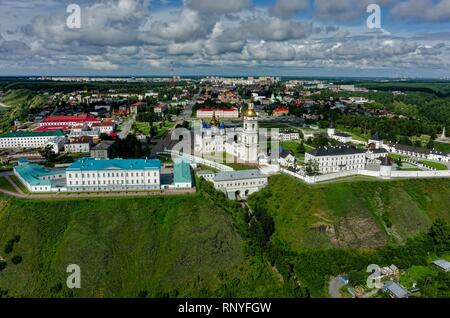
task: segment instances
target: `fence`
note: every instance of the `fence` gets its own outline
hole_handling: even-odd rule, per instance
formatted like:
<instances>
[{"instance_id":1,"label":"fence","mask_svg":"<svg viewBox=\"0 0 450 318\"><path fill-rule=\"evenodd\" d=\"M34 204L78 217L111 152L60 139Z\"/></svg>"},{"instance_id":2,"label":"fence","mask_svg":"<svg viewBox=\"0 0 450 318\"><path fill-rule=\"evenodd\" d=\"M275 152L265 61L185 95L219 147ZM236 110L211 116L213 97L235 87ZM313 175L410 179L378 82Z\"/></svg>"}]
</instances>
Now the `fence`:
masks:
<instances>
[{"instance_id":1,"label":"fence","mask_svg":"<svg viewBox=\"0 0 450 318\"><path fill-rule=\"evenodd\" d=\"M170 155L179 157L193 163L201 164L207 166L211 167L220 171L234 171L234 169L230 167L213 161L187 154L181 153L177 151L165 149L162 153L164 154L168 154Z\"/></svg>"},{"instance_id":2,"label":"fence","mask_svg":"<svg viewBox=\"0 0 450 318\"><path fill-rule=\"evenodd\" d=\"M336 173L331 174L327 174L315 176L308 176L299 174L285 169L281 169L280 172L287 174L296 178L304 181L307 183L312 184L341 178L355 176L366 176L378 178L382 178L379 171L366 170L362 169L349 171L344 171ZM390 175L391 178L450 178L450 170L444 170L440 171L392 171Z\"/></svg>"}]
</instances>

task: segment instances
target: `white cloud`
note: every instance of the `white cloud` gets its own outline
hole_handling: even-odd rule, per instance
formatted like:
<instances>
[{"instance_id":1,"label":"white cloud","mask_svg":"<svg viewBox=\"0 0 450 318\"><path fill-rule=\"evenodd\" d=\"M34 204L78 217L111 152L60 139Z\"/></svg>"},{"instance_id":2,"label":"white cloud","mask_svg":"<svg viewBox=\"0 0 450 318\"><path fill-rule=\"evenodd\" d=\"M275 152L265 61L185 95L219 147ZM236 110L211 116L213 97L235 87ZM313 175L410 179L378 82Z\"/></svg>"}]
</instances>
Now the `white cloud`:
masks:
<instances>
[{"instance_id":1,"label":"white cloud","mask_svg":"<svg viewBox=\"0 0 450 318\"><path fill-rule=\"evenodd\" d=\"M99 56L87 56L87 60L82 63L83 67L90 70L102 70L100 71L109 70L115 70L119 69L119 66L110 62L110 61L105 60L103 57Z\"/></svg>"},{"instance_id":2,"label":"white cloud","mask_svg":"<svg viewBox=\"0 0 450 318\"><path fill-rule=\"evenodd\" d=\"M271 9L270 11L272 15L282 18L288 18L293 16L299 12L299 11L304 10L309 8L309 0L277 0L275 4Z\"/></svg>"},{"instance_id":3,"label":"white cloud","mask_svg":"<svg viewBox=\"0 0 450 318\"><path fill-rule=\"evenodd\" d=\"M199 12L206 13L212 13L221 14L226 13L237 12L249 6L250 2L249 0L184 0L186 7L190 8Z\"/></svg>"},{"instance_id":4,"label":"white cloud","mask_svg":"<svg viewBox=\"0 0 450 318\"><path fill-rule=\"evenodd\" d=\"M431 0L408 0L399 3L392 8L391 14L395 17L401 19L415 21L450 22L450 0L439 0L438 2L434 2Z\"/></svg>"}]
</instances>

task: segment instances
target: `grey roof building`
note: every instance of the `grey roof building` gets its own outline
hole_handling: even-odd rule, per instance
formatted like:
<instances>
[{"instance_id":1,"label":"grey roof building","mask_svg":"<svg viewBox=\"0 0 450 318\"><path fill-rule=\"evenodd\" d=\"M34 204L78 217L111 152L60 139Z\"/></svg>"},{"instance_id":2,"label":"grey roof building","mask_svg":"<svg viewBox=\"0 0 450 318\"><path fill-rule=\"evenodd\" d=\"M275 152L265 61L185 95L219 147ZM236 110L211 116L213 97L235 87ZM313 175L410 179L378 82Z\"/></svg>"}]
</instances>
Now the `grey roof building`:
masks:
<instances>
[{"instance_id":1,"label":"grey roof building","mask_svg":"<svg viewBox=\"0 0 450 318\"><path fill-rule=\"evenodd\" d=\"M322 147L318 148L308 153L316 157L325 156L331 156L348 155L365 154L367 150L348 146L340 146L336 147Z\"/></svg>"},{"instance_id":2,"label":"grey roof building","mask_svg":"<svg viewBox=\"0 0 450 318\"><path fill-rule=\"evenodd\" d=\"M251 194L256 192L260 190L267 185L268 181L268 176L263 174L258 170L247 170L233 171L221 172L217 173L213 180L215 188L225 193L229 199L236 199L238 200L245 199Z\"/></svg>"},{"instance_id":3,"label":"grey roof building","mask_svg":"<svg viewBox=\"0 0 450 318\"><path fill-rule=\"evenodd\" d=\"M435 265L440 269L446 272L450 271L450 262L449 262L445 260L437 260L432 263Z\"/></svg>"},{"instance_id":4,"label":"grey roof building","mask_svg":"<svg viewBox=\"0 0 450 318\"><path fill-rule=\"evenodd\" d=\"M90 153L92 158L103 159L109 159L111 155L111 148L115 142L116 141L106 140L104 141L92 148Z\"/></svg>"},{"instance_id":5,"label":"grey roof building","mask_svg":"<svg viewBox=\"0 0 450 318\"><path fill-rule=\"evenodd\" d=\"M409 297L409 293L407 289L405 288L400 284L394 281L389 281L384 284L384 290L388 292L393 298L407 298Z\"/></svg>"}]
</instances>

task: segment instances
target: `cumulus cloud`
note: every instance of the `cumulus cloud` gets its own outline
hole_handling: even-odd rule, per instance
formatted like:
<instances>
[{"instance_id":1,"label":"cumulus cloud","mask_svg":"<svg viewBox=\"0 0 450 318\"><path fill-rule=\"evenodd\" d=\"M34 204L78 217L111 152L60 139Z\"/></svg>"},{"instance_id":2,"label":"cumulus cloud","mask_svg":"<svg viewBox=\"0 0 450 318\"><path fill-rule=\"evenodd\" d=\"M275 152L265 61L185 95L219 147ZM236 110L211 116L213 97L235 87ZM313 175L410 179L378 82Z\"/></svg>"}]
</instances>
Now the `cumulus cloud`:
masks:
<instances>
[{"instance_id":1,"label":"cumulus cloud","mask_svg":"<svg viewBox=\"0 0 450 318\"><path fill-rule=\"evenodd\" d=\"M271 14L277 17L284 18L289 18L293 16L299 12L299 11L304 10L309 8L309 0L277 0L275 4L270 10Z\"/></svg>"},{"instance_id":2,"label":"cumulus cloud","mask_svg":"<svg viewBox=\"0 0 450 318\"><path fill-rule=\"evenodd\" d=\"M402 20L416 20L415 12L420 11L426 15L421 21L441 21L445 18L447 0L403 0L400 4L393 0L314 0L312 9L308 11L308 1L286 0L274 0L272 8L256 7L249 1L239 0L223 1L185 0L182 6L168 6L155 11L149 10L149 0L104 0L95 2L82 0L82 28L78 30L67 29L65 21L67 14L58 1L31 17L27 16L27 25L0 27L0 68L11 67L19 69L78 69L101 72L124 72L135 69L150 70L167 70L174 61L178 67L189 69L191 74L200 69L210 69L212 74L219 67L241 70L253 67L271 67L281 72L303 68L319 69L338 68L354 71L364 69L424 68L450 70L450 34L439 29L422 34L411 31L389 34L369 34L358 19L367 16L366 7L367 3L378 2L384 8L393 8L392 15ZM302 10L312 14L312 19L296 18L295 14ZM13 0L6 0L0 5L9 4L13 7ZM0 21L4 21L5 11L0 11ZM36 8L27 5L27 10ZM416 9L406 8L406 4Z\"/></svg>"},{"instance_id":3,"label":"cumulus cloud","mask_svg":"<svg viewBox=\"0 0 450 318\"><path fill-rule=\"evenodd\" d=\"M87 69L94 70L115 70L119 69L119 66L111 62L106 60L101 56L87 56L87 60L83 62L83 67Z\"/></svg>"},{"instance_id":4,"label":"cumulus cloud","mask_svg":"<svg viewBox=\"0 0 450 318\"><path fill-rule=\"evenodd\" d=\"M327 0L315 0L314 3L315 16L321 20L330 21L350 22L354 20L362 17L367 15L366 9L369 4L378 4L380 7L385 8L391 5L395 0L335 0L331 1Z\"/></svg>"},{"instance_id":5,"label":"cumulus cloud","mask_svg":"<svg viewBox=\"0 0 450 318\"><path fill-rule=\"evenodd\" d=\"M204 13L214 13L219 14L237 12L249 6L250 2L249 0L228 0L224 1L220 0L185 0L185 4L188 8Z\"/></svg>"},{"instance_id":6,"label":"cumulus cloud","mask_svg":"<svg viewBox=\"0 0 450 318\"><path fill-rule=\"evenodd\" d=\"M408 0L399 3L392 8L391 13L394 17L401 19L413 21L420 21L443 22L450 22L450 0L440 0L437 2L433 2L433 0Z\"/></svg>"}]
</instances>

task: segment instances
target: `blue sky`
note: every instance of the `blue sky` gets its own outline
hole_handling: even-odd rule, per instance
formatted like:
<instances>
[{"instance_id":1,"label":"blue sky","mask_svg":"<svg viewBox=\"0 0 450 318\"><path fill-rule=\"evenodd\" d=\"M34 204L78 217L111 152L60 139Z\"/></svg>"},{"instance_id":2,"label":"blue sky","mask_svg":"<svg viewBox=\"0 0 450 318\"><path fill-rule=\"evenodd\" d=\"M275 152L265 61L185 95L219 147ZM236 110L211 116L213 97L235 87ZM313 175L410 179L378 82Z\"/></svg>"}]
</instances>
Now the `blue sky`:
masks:
<instances>
[{"instance_id":1,"label":"blue sky","mask_svg":"<svg viewBox=\"0 0 450 318\"><path fill-rule=\"evenodd\" d=\"M54 0L1 0L0 5L0 75L166 75L171 73L172 64L177 75L260 75L313 76L450 77L450 0L213 0L101 0L97 1L79 0L64 1ZM69 29L66 24L67 17L66 8L69 3L77 3L81 9L81 29ZM369 15L366 11L367 5L377 3L381 9L381 29L368 29L366 21Z\"/></svg>"}]
</instances>

